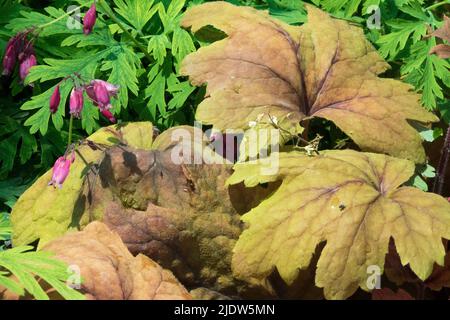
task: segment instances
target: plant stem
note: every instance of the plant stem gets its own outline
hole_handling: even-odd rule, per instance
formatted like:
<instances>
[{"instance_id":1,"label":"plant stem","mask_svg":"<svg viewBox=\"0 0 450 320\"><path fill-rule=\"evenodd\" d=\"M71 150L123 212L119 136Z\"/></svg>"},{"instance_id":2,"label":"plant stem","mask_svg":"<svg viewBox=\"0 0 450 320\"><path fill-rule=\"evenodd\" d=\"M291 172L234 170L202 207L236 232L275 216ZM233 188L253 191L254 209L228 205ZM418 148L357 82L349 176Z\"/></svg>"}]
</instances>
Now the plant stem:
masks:
<instances>
[{"instance_id":1,"label":"plant stem","mask_svg":"<svg viewBox=\"0 0 450 320\"><path fill-rule=\"evenodd\" d=\"M73 123L73 115L71 115L70 118L69 127L68 144L68 149L71 145L72 143L72 139Z\"/></svg>"},{"instance_id":2,"label":"plant stem","mask_svg":"<svg viewBox=\"0 0 450 320\"><path fill-rule=\"evenodd\" d=\"M426 8L425 10L432 10L438 7L443 5L450 4L450 0L444 0L446 1L442 1L438 3L432 5Z\"/></svg>"},{"instance_id":3,"label":"plant stem","mask_svg":"<svg viewBox=\"0 0 450 320\"><path fill-rule=\"evenodd\" d=\"M51 21L48 23L38 26L37 29L44 29L44 28L49 26L61 20L77 11L81 9L81 6L78 7L70 11L56 19Z\"/></svg>"},{"instance_id":4,"label":"plant stem","mask_svg":"<svg viewBox=\"0 0 450 320\"><path fill-rule=\"evenodd\" d=\"M433 188L433 192L442 196L445 179L447 169L449 160L450 152L450 127L449 127L446 134L444 144L441 150L441 154L439 162L438 169L434 182Z\"/></svg>"},{"instance_id":5,"label":"plant stem","mask_svg":"<svg viewBox=\"0 0 450 320\"><path fill-rule=\"evenodd\" d=\"M97 3L106 13L112 21L114 21L119 27L135 44L144 54L149 60L149 61L153 61L154 60L152 56L148 53L148 51L145 46L140 43L126 28L122 23L115 15L111 9L104 1L105 0L98 0Z\"/></svg>"}]
</instances>

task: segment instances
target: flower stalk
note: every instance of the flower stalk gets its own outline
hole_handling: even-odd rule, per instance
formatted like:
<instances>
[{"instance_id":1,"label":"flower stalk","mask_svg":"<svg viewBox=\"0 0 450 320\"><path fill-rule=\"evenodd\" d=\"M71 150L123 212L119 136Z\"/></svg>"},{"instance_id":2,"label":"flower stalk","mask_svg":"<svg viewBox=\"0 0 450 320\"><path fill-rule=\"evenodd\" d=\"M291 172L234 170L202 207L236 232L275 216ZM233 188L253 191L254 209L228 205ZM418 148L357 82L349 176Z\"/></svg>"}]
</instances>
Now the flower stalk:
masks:
<instances>
[{"instance_id":1,"label":"flower stalk","mask_svg":"<svg viewBox=\"0 0 450 320\"><path fill-rule=\"evenodd\" d=\"M443 190L446 174L447 169L450 155L450 127L449 127L446 134L443 147L442 146L441 153L438 168L434 182L433 188L433 192L438 194L441 195L443 194Z\"/></svg>"}]
</instances>

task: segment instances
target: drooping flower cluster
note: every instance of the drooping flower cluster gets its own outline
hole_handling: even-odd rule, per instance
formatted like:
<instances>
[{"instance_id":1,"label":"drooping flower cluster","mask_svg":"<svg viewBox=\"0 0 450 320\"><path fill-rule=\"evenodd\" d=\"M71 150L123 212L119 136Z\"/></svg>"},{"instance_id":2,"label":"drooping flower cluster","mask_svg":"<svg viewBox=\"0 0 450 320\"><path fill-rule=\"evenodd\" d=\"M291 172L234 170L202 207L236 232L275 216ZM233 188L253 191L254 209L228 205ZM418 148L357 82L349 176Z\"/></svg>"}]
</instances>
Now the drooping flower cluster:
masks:
<instances>
[{"instance_id":1,"label":"drooping flower cluster","mask_svg":"<svg viewBox=\"0 0 450 320\"><path fill-rule=\"evenodd\" d=\"M63 80L72 79L75 84L70 94L69 107L71 116L75 118L81 118L81 114L84 106L84 93L86 93L88 97L99 109L103 116L113 123L115 123L116 119L111 111L111 98L117 98L119 90L119 86L97 79L91 81L87 84L79 84L81 78L77 73L76 77L69 76ZM49 184L50 185L61 188L63 184L70 172L71 164L75 161L74 150L74 146L69 143L68 150L65 155L57 159L53 167L53 171L52 178ZM49 105L51 113L57 113L61 100L61 96L60 83L56 86L50 99ZM67 154L72 153L72 157L69 159Z\"/></svg>"},{"instance_id":2,"label":"drooping flower cluster","mask_svg":"<svg viewBox=\"0 0 450 320\"><path fill-rule=\"evenodd\" d=\"M70 114L76 118L80 118L84 103L84 91L95 106L98 106L100 111L104 117L108 119L111 122L115 124L116 120L111 110L112 107L111 102L111 98L117 98L120 87L105 81L96 79L85 85L75 85L71 91L69 104L70 108ZM60 89L60 85L57 85L50 99L50 110L53 114L57 112L61 100Z\"/></svg>"},{"instance_id":3,"label":"drooping flower cluster","mask_svg":"<svg viewBox=\"0 0 450 320\"><path fill-rule=\"evenodd\" d=\"M74 85L70 94L69 106L71 118L81 118L81 116L84 104L85 92L90 100L98 107L103 116L111 122L116 124L116 119L111 111L112 107L111 102L111 98L117 98L120 87L102 80L93 80L89 82L84 81L79 74L73 74L63 79L55 88L50 99L49 104L50 110L52 114L56 113L61 103L61 83L69 79L73 81ZM33 66L37 65L37 61L33 45L35 39L39 33L39 28L31 28L27 30L19 33L10 39L6 47L5 54L3 60L3 68L2 75L10 76L15 70L17 63L19 63L18 73L23 84L30 71ZM71 165L75 160L74 152L75 148L71 141L72 126L70 126L68 149L64 156L58 158L54 164L52 178L49 184L60 188L69 174ZM86 13L83 22L83 32L87 35L91 34L96 23L97 16L95 0L94 2ZM72 157L69 159L67 155L71 153ZM45 25L50 27L51 23Z\"/></svg>"},{"instance_id":4,"label":"drooping flower cluster","mask_svg":"<svg viewBox=\"0 0 450 320\"><path fill-rule=\"evenodd\" d=\"M25 80L28 75L30 70L33 66L37 65L36 57L32 41L28 40L28 36L31 31L27 31L19 33L10 39L6 47L5 54L3 60L3 68L2 75L9 76L12 74L16 66L17 62L19 63L19 75L22 82Z\"/></svg>"}]
</instances>

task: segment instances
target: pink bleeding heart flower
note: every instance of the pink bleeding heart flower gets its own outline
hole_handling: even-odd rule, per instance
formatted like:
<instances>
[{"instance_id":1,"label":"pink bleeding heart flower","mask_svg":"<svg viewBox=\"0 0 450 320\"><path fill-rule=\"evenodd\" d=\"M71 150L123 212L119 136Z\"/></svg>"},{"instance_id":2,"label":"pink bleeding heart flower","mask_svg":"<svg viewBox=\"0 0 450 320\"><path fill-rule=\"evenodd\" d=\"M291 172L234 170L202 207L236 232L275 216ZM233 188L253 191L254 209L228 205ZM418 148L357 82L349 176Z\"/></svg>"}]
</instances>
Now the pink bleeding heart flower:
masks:
<instances>
[{"instance_id":1,"label":"pink bleeding heart flower","mask_svg":"<svg viewBox=\"0 0 450 320\"><path fill-rule=\"evenodd\" d=\"M14 46L13 45L7 47L4 58L3 59L3 70L2 75L6 75L7 76L11 75L13 71L16 64L17 56L16 51Z\"/></svg>"},{"instance_id":2,"label":"pink bleeding heart flower","mask_svg":"<svg viewBox=\"0 0 450 320\"><path fill-rule=\"evenodd\" d=\"M83 95L84 91L83 88L79 87L75 87L74 89L73 87L70 97L70 104L69 102L70 108L70 114L76 118L80 118L84 103L84 99Z\"/></svg>"},{"instance_id":3,"label":"pink bleeding heart flower","mask_svg":"<svg viewBox=\"0 0 450 320\"><path fill-rule=\"evenodd\" d=\"M116 123L116 119L110 110L106 109L102 110L101 111L102 115L108 119L111 123Z\"/></svg>"},{"instance_id":4,"label":"pink bleeding heart flower","mask_svg":"<svg viewBox=\"0 0 450 320\"><path fill-rule=\"evenodd\" d=\"M87 85L86 87L85 85L85 90L88 96L92 101L94 104L94 105L98 106L96 99L97 99L95 94L94 87L91 85Z\"/></svg>"},{"instance_id":5,"label":"pink bleeding heart flower","mask_svg":"<svg viewBox=\"0 0 450 320\"><path fill-rule=\"evenodd\" d=\"M20 34L11 38L8 42L3 60L3 70L2 75L6 75L7 76L11 75L14 69L15 65L17 61L18 52L20 39Z\"/></svg>"},{"instance_id":6,"label":"pink bleeding heart flower","mask_svg":"<svg viewBox=\"0 0 450 320\"><path fill-rule=\"evenodd\" d=\"M96 8L95 1L85 15L83 22L83 30L84 34L89 35L92 31L95 25L96 21Z\"/></svg>"},{"instance_id":7,"label":"pink bleeding heart flower","mask_svg":"<svg viewBox=\"0 0 450 320\"><path fill-rule=\"evenodd\" d=\"M60 102L61 98L60 91L60 85L57 85L51 97L50 102L50 110L53 114L57 112Z\"/></svg>"},{"instance_id":8,"label":"pink bleeding heart flower","mask_svg":"<svg viewBox=\"0 0 450 320\"><path fill-rule=\"evenodd\" d=\"M61 157L57 159L53 167L53 172L52 179L48 185L52 185L56 188L57 187L61 189L63 184L70 172L70 167L74 160L74 156L72 154L72 159L68 159L64 156Z\"/></svg>"},{"instance_id":9,"label":"pink bleeding heart flower","mask_svg":"<svg viewBox=\"0 0 450 320\"><path fill-rule=\"evenodd\" d=\"M92 81L91 85L93 86L93 89L95 97L95 101L98 105L101 111L102 110L108 110L112 108L110 101L110 95L108 91L106 86L101 82L97 81Z\"/></svg>"},{"instance_id":10,"label":"pink bleeding heart flower","mask_svg":"<svg viewBox=\"0 0 450 320\"><path fill-rule=\"evenodd\" d=\"M31 55L27 56L21 61L19 71L20 78L22 81L23 82L25 80L29 73L30 69L36 65L37 65L37 61L36 58L34 54L29 54Z\"/></svg>"},{"instance_id":11,"label":"pink bleeding heart flower","mask_svg":"<svg viewBox=\"0 0 450 320\"><path fill-rule=\"evenodd\" d=\"M117 98L118 93L120 88L120 86L112 84L103 80L96 79L91 82L92 85L99 84L103 85L106 89L107 90L110 97Z\"/></svg>"}]
</instances>

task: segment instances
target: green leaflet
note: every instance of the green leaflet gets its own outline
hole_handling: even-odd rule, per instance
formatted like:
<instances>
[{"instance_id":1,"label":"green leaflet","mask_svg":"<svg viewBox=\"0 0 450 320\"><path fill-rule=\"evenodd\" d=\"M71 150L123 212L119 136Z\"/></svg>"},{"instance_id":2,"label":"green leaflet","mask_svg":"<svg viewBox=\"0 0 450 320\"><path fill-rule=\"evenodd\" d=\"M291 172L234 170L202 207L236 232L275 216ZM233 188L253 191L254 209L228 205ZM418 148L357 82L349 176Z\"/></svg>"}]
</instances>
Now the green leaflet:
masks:
<instances>
[{"instance_id":1,"label":"green leaflet","mask_svg":"<svg viewBox=\"0 0 450 320\"><path fill-rule=\"evenodd\" d=\"M170 41L169 40L165 34L160 34L162 35L156 35L151 37L148 43L148 50L153 56L159 65L162 65L167 54L167 49L170 45Z\"/></svg>"},{"instance_id":2,"label":"green leaflet","mask_svg":"<svg viewBox=\"0 0 450 320\"><path fill-rule=\"evenodd\" d=\"M6 214L1 212L0 213L0 241L4 241L10 239L11 234L12 232L12 228ZM0 246L0 250L1 252L1 248Z\"/></svg>"},{"instance_id":3,"label":"green leaflet","mask_svg":"<svg viewBox=\"0 0 450 320\"><path fill-rule=\"evenodd\" d=\"M437 108L438 102L444 99L444 91L450 89L450 76L448 71L450 67L448 61L441 59L434 55L429 54L432 47L436 45L436 40L432 37L424 37L428 32L428 28L435 29L441 25L441 22L435 18L432 12L424 10L420 4L424 1L403 1L397 4L404 15L403 19L393 19L386 22L389 31L378 39L376 43L380 46L379 52L390 61L402 61L400 71L405 80L414 86L416 90L422 93L422 103L428 109L433 110Z\"/></svg>"},{"instance_id":4,"label":"green leaflet","mask_svg":"<svg viewBox=\"0 0 450 320\"><path fill-rule=\"evenodd\" d=\"M0 156L1 167L0 168L0 176L2 176L6 173L8 173L12 170L17 154L21 164L25 164L37 150L37 142L35 137L22 127L18 121L8 116L0 116L0 138L1 136L0 147L1 151Z\"/></svg>"},{"instance_id":5,"label":"green leaflet","mask_svg":"<svg viewBox=\"0 0 450 320\"><path fill-rule=\"evenodd\" d=\"M38 282L35 277L39 277L49 284L67 300L84 300L84 295L70 288L65 284L70 274L68 271L68 266L63 262L53 259L51 253L40 251L31 251L32 246L20 246L0 252L0 267L4 268L17 278L17 280L10 279L8 272L0 271L0 286L4 286L8 289L19 295L24 295L26 291L38 300L48 300L49 298L47 294Z\"/></svg>"},{"instance_id":6,"label":"green leaflet","mask_svg":"<svg viewBox=\"0 0 450 320\"><path fill-rule=\"evenodd\" d=\"M157 11L159 6L154 6L154 0L147 1L135 0L114 0L114 4L118 7L114 10L129 22L128 23L134 27L137 31L141 31Z\"/></svg>"}]
</instances>

